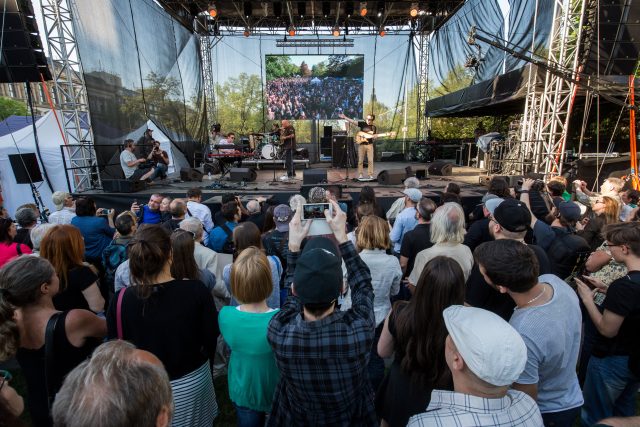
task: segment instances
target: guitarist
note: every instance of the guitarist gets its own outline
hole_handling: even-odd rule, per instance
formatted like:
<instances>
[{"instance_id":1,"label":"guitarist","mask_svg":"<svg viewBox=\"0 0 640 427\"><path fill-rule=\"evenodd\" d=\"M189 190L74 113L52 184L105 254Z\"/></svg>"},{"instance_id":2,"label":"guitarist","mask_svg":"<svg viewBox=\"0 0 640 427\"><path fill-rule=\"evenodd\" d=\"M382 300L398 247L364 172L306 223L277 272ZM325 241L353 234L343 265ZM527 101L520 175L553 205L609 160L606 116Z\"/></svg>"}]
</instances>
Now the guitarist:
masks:
<instances>
[{"instance_id":1,"label":"guitarist","mask_svg":"<svg viewBox=\"0 0 640 427\"><path fill-rule=\"evenodd\" d=\"M363 181L363 165L365 153L366 153L368 165L368 179L373 181L374 165L374 147L375 137L369 139L365 142L360 143L358 146L358 179ZM374 136L377 132L377 128L373 123L375 119L375 115L371 114L367 115L366 122L358 121L352 119L343 114L339 114L340 117L350 123L358 126L361 132L367 133Z\"/></svg>"}]
</instances>

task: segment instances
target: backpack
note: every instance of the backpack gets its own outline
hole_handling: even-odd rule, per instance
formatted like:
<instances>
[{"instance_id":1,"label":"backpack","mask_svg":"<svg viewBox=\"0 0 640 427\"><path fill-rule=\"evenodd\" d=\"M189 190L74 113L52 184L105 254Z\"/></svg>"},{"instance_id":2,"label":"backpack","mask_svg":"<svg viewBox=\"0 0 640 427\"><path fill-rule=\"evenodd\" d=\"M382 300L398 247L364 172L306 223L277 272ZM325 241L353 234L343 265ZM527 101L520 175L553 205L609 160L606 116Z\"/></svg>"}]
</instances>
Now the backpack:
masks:
<instances>
[{"instance_id":1,"label":"backpack","mask_svg":"<svg viewBox=\"0 0 640 427\"><path fill-rule=\"evenodd\" d=\"M566 228L552 227L556 237L547 250L547 254L552 268L552 273L564 280L573 276L580 272L591 251L590 245L583 237L579 236L572 230L567 230Z\"/></svg>"},{"instance_id":2,"label":"backpack","mask_svg":"<svg viewBox=\"0 0 640 427\"><path fill-rule=\"evenodd\" d=\"M108 247L103 251L102 258L103 265L105 269L104 281L110 292L114 292L114 288L115 274L118 266L128 259L128 248L126 244L119 243L118 239L114 239Z\"/></svg>"},{"instance_id":3,"label":"backpack","mask_svg":"<svg viewBox=\"0 0 640 427\"><path fill-rule=\"evenodd\" d=\"M227 237L222 247L222 249L221 253L229 254L233 254L235 250L234 244L233 241L233 234L226 224L219 225L225 233L226 233Z\"/></svg>"}]
</instances>

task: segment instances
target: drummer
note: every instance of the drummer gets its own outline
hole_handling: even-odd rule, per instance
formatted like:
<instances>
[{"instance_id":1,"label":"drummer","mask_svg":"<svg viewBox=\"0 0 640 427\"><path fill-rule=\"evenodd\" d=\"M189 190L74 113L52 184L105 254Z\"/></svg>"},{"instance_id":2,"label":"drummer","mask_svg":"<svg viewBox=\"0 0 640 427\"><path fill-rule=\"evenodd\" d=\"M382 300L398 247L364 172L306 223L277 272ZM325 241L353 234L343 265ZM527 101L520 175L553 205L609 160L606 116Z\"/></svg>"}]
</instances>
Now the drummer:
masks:
<instances>
[{"instance_id":1,"label":"drummer","mask_svg":"<svg viewBox=\"0 0 640 427\"><path fill-rule=\"evenodd\" d=\"M272 128L272 130L269 135L271 136L270 141L271 142L277 145L281 144L280 143L280 134L281 130L279 124L277 123L273 123Z\"/></svg>"}]
</instances>

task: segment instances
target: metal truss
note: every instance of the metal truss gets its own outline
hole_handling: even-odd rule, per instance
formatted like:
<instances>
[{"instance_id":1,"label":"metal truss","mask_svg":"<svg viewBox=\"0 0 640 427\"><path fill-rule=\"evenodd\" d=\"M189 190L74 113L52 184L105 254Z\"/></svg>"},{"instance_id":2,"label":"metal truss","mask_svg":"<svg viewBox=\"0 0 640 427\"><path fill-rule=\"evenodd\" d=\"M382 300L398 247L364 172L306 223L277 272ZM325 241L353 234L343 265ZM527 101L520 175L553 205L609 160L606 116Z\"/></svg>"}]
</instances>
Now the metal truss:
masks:
<instances>
[{"instance_id":1,"label":"metal truss","mask_svg":"<svg viewBox=\"0 0 640 427\"><path fill-rule=\"evenodd\" d=\"M430 118L425 115L427 102L429 99L429 74L429 54L430 34L423 32L415 37L414 41L417 45L418 51L418 62L417 107L417 119L416 136L417 140L422 140L426 141L430 127Z\"/></svg>"},{"instance_id":2,"label":"metal truss","mask_svg":"<svg viewBox=\"0 0 640 427\"><path fill-rule=\"evenodd\" d=\"M209 129L213 124L217 122L217 108L215 94L213 68L212 50L214 46L214 41L213 36L201 35L200 38L200 44L202 63L202 67L207 117L207 128Z\"/></svg>"},{"instance_id":3,"label":"metal truss","mask_svg":"<svg viewBox=\"0 0 640 427\"><path fill-rule=\"evenodd\" d=\"M53 85L58 98L56 107L60 110L66 148L74 181L76 191L83 191L101 187L97 161L93 144L93 138L87 102L86 89L73 28L73 18L70 3L74 0L40 0L48 49L49 59L56 65L52 67L53 75Z\"/></svg>"}]
</instances>

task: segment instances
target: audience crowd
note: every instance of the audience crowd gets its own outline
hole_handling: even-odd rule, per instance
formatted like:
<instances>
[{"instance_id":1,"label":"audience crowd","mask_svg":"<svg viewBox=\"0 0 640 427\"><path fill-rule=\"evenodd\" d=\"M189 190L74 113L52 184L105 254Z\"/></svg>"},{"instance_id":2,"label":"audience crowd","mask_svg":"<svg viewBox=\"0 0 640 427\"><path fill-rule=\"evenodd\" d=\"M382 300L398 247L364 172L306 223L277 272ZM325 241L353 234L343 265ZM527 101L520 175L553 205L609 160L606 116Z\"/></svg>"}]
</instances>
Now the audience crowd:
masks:
<instances>
[{"instance_id":1,"label":"audience crowd","mask_svg":"<svg viewBox=\"0 0 640 427\"><path fill-rule=\"evenodd\" d=\"M291 77L271 80L267 81L267 104L269 120L293 119L298 120L338 118L341 113L351 117L362 117L362 109L363 79L359 78L318 77Z\"/></svg>"},{"instance_id":2,"label":"audience crowd","mask_svg":"<svg viewBox=\"0 0 640 427\"><path fill-rule=\"evenodd\" d=\"M639 426L636 407L640 377L640 348L636 334L640 326L640 223L637 192L615 177L604 181L601 194L588 191L584 182L555 177L546 182L527 178L515 189L502 178L494 178L478 206L462 206L461 187L451 182L436 200L424 197L418 180L407 180L402 196L386 213L371 187L364 187L353 207L337 200L335 189L310 188L309 202L331 204L325 212L326 234L310 233L311 221L302 220L304 196L295 194L286 205L258 197L243 204L237 195L225 194L215 215L202 201L202 192L195 187L181 200L154 193L146 204L133 203L130 209L116 215L113 209L98 208L93 199L56 191L51 198L57 210L46 224L35 205L22 205L10 219L4 209L0 222L0 361L17 360L26 383L26 397L17 394L9 371L0 371L0 426L19 426L26 406L33 426L213 426L220 412L213 378L226 374L228 390L216 390L231 399L238 426L575 426Z\"/></svg>"}]
</instances>

